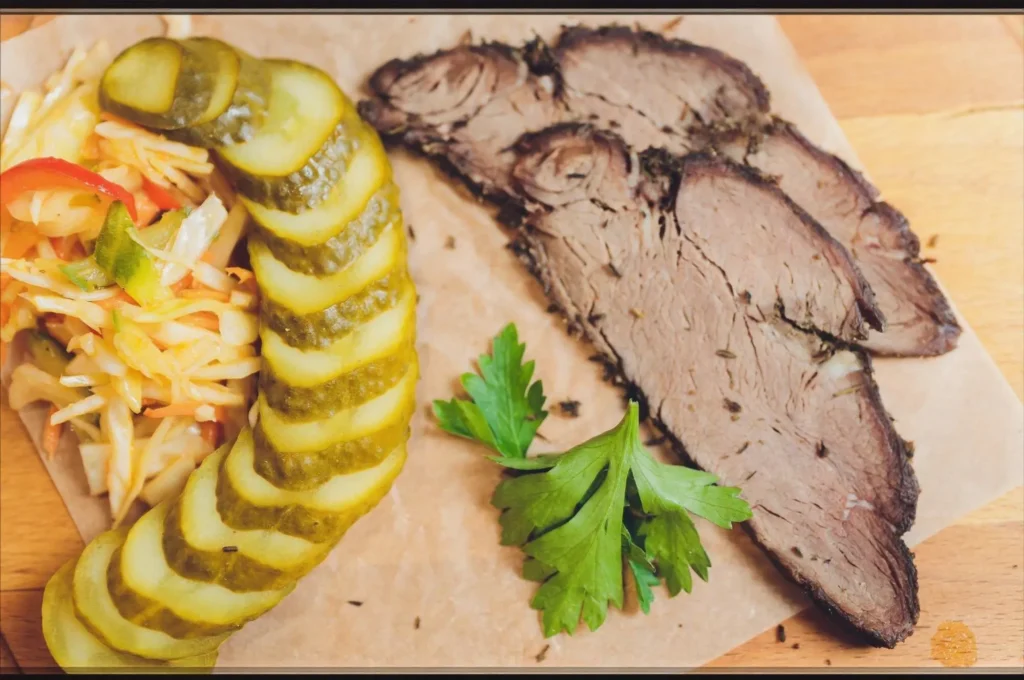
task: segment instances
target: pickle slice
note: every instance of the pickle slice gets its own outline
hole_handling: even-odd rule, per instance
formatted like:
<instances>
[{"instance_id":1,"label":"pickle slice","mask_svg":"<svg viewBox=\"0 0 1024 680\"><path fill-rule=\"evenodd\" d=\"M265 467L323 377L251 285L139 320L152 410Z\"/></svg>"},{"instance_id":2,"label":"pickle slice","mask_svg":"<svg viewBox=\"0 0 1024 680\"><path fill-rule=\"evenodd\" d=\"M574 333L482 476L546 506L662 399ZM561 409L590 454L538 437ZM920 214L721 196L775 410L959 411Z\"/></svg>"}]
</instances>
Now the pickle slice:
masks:
<instances>
[{"instance_id":1,"label":"pickle slice","mask_svg":"<svg viewBox=\"0 0 1024 680\"><path fill-rule=\"evenodd\" d=\"M283 420L300 422L325 418L341 410L362 404L382 394L398 383L405 374L409 365L416 360L413 343L409 342L396 353L386 356L312 387L296 387L289 384L286 379L277 376L269 366L264 363L259 375L259 387L268 404Z\"/></svg>"},{"instance_id":2,"label":"pickle slice","mask_svg":"<svg viewBox=\"0 0 1024 680\"><path fill-rule=\"evenodd\" d=\"M200 125L210 122L226 111L231 102L235 90L237 86L241 65L240 56L226 44L214 38L197 37L180 41L187 47L201 53L205 53L208 60L216 65L216 71L213 78L209 101L207 109L192 125Z\"/></svg>"},{"instance_id":3,"label":"pickle slice","mask_svg":"<svg viewBox=\"0 0 1024 680\"><path fill-rule=\"evenodd\" d=\"M374 281L383 277L405 262L406 246L404 235L395 225L389 225L383 232L377 242L347 267L331 275L317 277L295 272L273 257L269 249L258 239L249 239L250 259L254 273L260 282L261 298L288 308L293 314L306 315L323 310L361 291Z\"/></svg>"},{"instance_id":4,"label":"pickle slice","mask_svg":"<svg viewBox=\"0 0 1024 680\"><path fill-rule=\"evenodd\" d=\"M131 673L143 670L147 672L180 672L184 669L195 669L199 672L207 672L216 664L217 654L216 650L200 656L184 658L167 662L143 658L113 650L100 641L75 615L73 600L73 576L77 560L73 559L62 566L49 580L44 591L42 610L42 627L44 639L51 654L59 666L69 674L82 673L103 673L110 674Z\"/></svg>"},{"instance_id":5,"label":"pickle slice","mask_svg":"<svg viewBox=\"0 0 1024 680\"><path fill-rule=\"evenodd\" d=\"M263 359L277 376L287 376L288 384L298 387L313 387L392 353L412 339L415 333L415 313L416 293L411 282L398 304L367 321L323 350L304 350L291 347L273 330L265 326L261 330Z\"/></svg>"},{"instance_id":6,"label":"pickle slice","mask_svg":"<svg viewBox=\"0 0 1024 680\"><path fill-rule=\"evenodd\" d=\"M186 639L216 635L236 630L274 606L293 589L294 585L277 590L246 593L235 593L221 586L183 578L171 569L166 560L163 549L163 536L166 517L173 503L165 501L143 515L131 529L125 542L112 560L107 576L110 593L122 616L139 625L159 630L179 639Z\"/></svg>"},{"instance_id":7,"label":"pickle slice","mask_svg":"<svg viewBox=\"0 0 1024 680\"><path fill-rule=\"evenodd\" d=\"M322 560L327 551L324 546L276 532L263 530L239 531L224 524L217 510L217 486L221 463L229 452L224 448L207 457L197 471L193 473L180 499L167 516L164 537L164 551L172 568L186 578L215 583L237 592L283 588L305 574Z\"/></svg>"},{"instance_id":8,"label":"pickle slice","mask_svg":"<svg viewBox=\"0 0 1024 680\"><path fill-rule=\"evenodd\" d=\"M181 129L165 131L166 136L173 140L193 146L208 148L241 143L250 140L265 121L269 103L270 79L266 68L261 60L254 58L243 51L211 38L194 38L184 41L188 44L196 42L212 45L212 49L218 50L222 74L228 74L218 78L217 88L227 88L230 82L227 104L214 117Z\"/></svg>"},{"instance_id":9,"label":"pickle slice","mask_svg":"<svg viewBox=\"0 0 1024 680\"><path fill-rule=\"evenodd\" d=\"M263 298L261 306L261 321L263 326L278 334L279 338L292 347L300 349L322 349L327 348L369 320L394 307L400 302L409 284L408 274L403 263L397 270L391 272L344 299L322 310L306 314L294 314L288 307Z\"/></svg>"},{"instance_id":10,"label":"pickle slice","mask_svg":"<svg viewBox=\"0 0 1024 680\"><path fill-rule=\"evenodd\" d=\"M99 103L104 110L145 127L166 130L186 127L200 120L208 111L218 72L218 63L211 52L197 50L171 39L156 37L137 42L120 53L103 74L99 90Z\"/></svg>"},{"instance_id":11,"label":"pickle slice","mask_svg":"<svg viewBox=\"0 0 1024 680\"><path fill-rule=\"evenodd\" d=\"M275 446L301 452L322 450L338 441L354 439L380 429L382 423L386 422L397 413L402 412L414 400L418 366L412 362L400 381L393 387L374 399L349 409L341 410L325 419L300 422L291 422L269 407L263 394L258 397L259 417L264 427L264 431Z\"/></svg>"},{"instance_id":12,"label":"pickle slice","mask_svg":"<svg viewBox=\"0 0 1024 680\"><path fill-rule=\"evenodd\" d=\"M262 205L257 199L249 200L243 191L240 198L253 219L276 236L290 240L301 246L308 246L320 244L337 235L362 214L372 196L391 179L391 167L382 144L374 131L363 125L358 145L344 174L344 181L338 182L323 202L311 209L296 213L285 208L279 209ZM233 149L241 147L227 147Z\"/></svg>"},{"instance_id":13,"label":"pickle slice","mask_svg":"<svg viewBox=\"0 0 1024 680\"><path fill-rule=\"evenodd\" d=\"M74 610L82 622L103 642L109 647L138 656L164 660L195 656L215 651L227 636L181 640L169 636L164 633L134 624L123 618L115 605L107 588L107 574L112 556L123 543L128 532L128 528L120 528L100 535L88 544L79 559L73 575Z\"/></svg>"},{"instance_id":14,"label":"pickle slice","mask_svg":"<svg viewBox=\"0 0 1024 680\"><path fill-rule=\"evenodd\" d=\"M348 441L340 441L318 452L290 452L277 449L267 439L261 424L257 424L254 434L255 457L254 466L256 473L278 488L293 491L306 491L318 487L337 475L357 472L377 465L392 451L409 437L409 421L414 405L410 404L408 411L400 414L392 421L376 432Z\"/></svg>"},{"instance_id":15,"label":"pickle slice","mask_svg":"<svg viewBox=\"0 0 1024 680\"><path fill-rule=\"evenodd\" d=\"M310 209L324 201L341 178L358 145L363 127L354 106L328 74L313 66L290 61L273 59L263 61L270 77L270 97L266 120L251 139L242 143L223 147L218 150L224 173L240 194L254 202L278 210L297 212Z\"/></svg>"},{"instance_id":16,"label":"pickle slice","mask_svg":"<svg viewBox=\"0 0 1024 680\"><path fill-rule=\"evenodd\" d=\"M316 277L328 276L344 268L374 245L387 225L393 224L395 229L404 230L397 188L392 182L388 182L371 197L362 212L348 223L336 229L332 237L320 244L306 245L278 236L272 231L253 220L250 240L258 239L270 253L292 271Z\"/></svg>"},{"instance_id":17,"label":"pickle slice","mask_svg":"<svg viewBox=\"0 0 1024 680\"><path fill-rule=\"evenodd\" d=\"M297 492L278 489L255 473L252 431L245 429L231 453L224 461L218 486L218 511L226 524L241 529L269 529L327 544L335 543L353 523L372 509L386 495L405 463L406 449L404 442L376 466L355 473L336 476L314 490Z\"/></svg>"}]
</instances>

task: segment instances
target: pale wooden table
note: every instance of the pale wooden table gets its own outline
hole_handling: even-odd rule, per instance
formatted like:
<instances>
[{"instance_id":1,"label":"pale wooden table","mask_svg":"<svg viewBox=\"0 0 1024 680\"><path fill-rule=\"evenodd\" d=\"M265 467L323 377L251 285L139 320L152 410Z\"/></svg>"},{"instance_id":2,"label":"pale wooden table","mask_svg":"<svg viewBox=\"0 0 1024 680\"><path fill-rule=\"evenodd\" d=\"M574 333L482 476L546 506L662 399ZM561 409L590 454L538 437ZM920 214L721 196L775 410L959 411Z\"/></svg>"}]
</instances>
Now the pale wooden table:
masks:
<instances>
[{"instance_id":1,"label":"pale wooden table","mask_svg":"<svg viewBox=\"0 0 1024 680\"><path fill-rule=\"evenodd\" d=\"M924 254L938 259L934 269L1019 396L1024 395L1024 16L920 16L783 16L780 21L871 175L889 200L907 214L923 242L940 237ZM1018 489L938 534L915 550L920 579L922 611L917 632L894 651L851 646L819 612L808 611L785 622L786 643L779 642L773 628L712 663L716 667L882 667L938 667L931 657L931 639L940 622L964 621L976 636L979 666L1024 666L1024 489ZM81 540L16 416L0 403L0 506L0 629L7 644L0 644L0 667L29 669L53 664L40 635L41 589L54 570L82 549ZM0 40L14 36L49 17L6 15L0 18Z\"/></svg>"}]
</instances>

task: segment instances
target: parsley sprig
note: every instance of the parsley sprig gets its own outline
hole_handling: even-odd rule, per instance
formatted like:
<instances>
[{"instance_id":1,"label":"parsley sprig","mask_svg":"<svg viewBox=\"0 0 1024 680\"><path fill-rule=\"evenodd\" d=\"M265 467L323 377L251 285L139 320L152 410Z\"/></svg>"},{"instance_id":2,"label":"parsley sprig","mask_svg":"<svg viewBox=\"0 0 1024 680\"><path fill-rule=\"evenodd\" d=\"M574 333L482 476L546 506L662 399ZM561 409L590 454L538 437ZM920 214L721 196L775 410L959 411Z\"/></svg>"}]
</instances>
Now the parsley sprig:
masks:
<instances>
[{"instance_id":1,"label":"parsley sprig","mask_svg":"<svg viewBox=\"0 0 1024 680\"><path fill-rule=\"evenodd\" d=\"M690 514L696 515L726 529L753 516L738 488L717 486L715 475L684 467L660 463L644 448L639 435L639 405L631 401L620 424L561 454L526 457L526 452L545 416L542 382L531 383L535 362L522 363L526 345L519 343L515 325L509 324L494 340L492 354L479 357L482 377L468 372L461 381L472 400L434 401L434 409L443 430L478 441L500 454L491 458L514 473L498 485L491 502L501 510L502 544L520 546L527 556L522 575L541 584L530 606L542 612L543 631L547 638L562 631L573 634L581 619L594 631L606 620L609 603L622 609L625 571L633 576L641 609L647 614L654 599L653 589L664 581L671 597L692 589L692 572L706 582L711 564Z\"/></svg>"}]
</instances>

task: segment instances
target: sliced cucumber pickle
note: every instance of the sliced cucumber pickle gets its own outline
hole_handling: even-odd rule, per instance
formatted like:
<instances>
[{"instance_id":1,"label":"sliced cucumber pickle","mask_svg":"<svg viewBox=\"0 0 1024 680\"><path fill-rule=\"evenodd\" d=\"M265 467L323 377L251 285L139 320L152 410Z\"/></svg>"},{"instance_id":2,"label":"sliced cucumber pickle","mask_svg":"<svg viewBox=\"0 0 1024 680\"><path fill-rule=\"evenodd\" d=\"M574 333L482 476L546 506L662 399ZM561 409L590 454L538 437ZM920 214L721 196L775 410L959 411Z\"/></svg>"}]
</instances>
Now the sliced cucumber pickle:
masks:
<instances>
[{"instance_id":1,"label":"sliced cucumber pickle","mask_svg":"<svg viewBox=\"0 0 1024 680\"><path fill-rule=\"evenodd\" d=\"M217 510L217 487L221 464L230 447L223 447L206 458L197 471L192 474L182 495L167 516L164 537L164 551L172 568L184 577L217 584L237 592L283 588L306 573L320 562L326 554L325 546L276 532L263 530L239 531L224 524Z\"/></svg>"},{"instance_id":2,"label":"sliced cucumber pickle","mask_svg":"<svg viewBox=\"0 0 1024 680\"><path fill-rule=\"evenodd\" d=\"M295 314L285 306L264 300L261 306L261 318L262 324L277 333L279 337L291 346L300 349L327 348L368 320L397 305L409 284L408 274L403 266L398 270L390 273L368 285L354 294L322 310L306 314Z\"/></svg>"},{"instance_id":3,"label":"sliced cucumber pickle","mask_svg":"<svg viewBox=\"0 0 1024 680\"><path fill-rule=\"evenodd\" d=\"M298 273L316 277L329 276L343 269L373 246L387 226L404 231L404 224L399 207L399 199L397 187L390 181L371 196L362 212L355 218L334 232L334 236L319 244L305 245L279 236L253 219L250 240L258 240L278 260L291 270Z\"/></svg>"},{"instance_id":4,"label":"sliced cucumber pickle","mask_svg":"<svg viewBox=\"0 0 1024 680\"><path fill-rule=\"evenodd\" d=\"M394 352L412 340L415 334L415 312L416 294L413 286L409 283L403 296L395 306L368 320L324 349L304 350L289 346L281 336L266 326L261 327L262 353L264 361L277 376L286 376L289 384L296 387L314 387Z\"/></svg>"},{"instance_id":5,"label":"sliced cucumber pickle","mask_svg":"<svg viewBox=\"0 0 1024 680\"><path fill-rule=\"evenodd\" d=\"M399 413L403 413L414 400L418 366L413 362L407 368L400 381L382 394L366 402L348 409L341 410L324 419L301 422L292 422L268 406L264 395L258 396L259 418L263 422L265 434L276 447L305 452L322 450L338 441L354 439L381 429L381 425Z\"/></svg>"},{"instance_id":6,"label":"sliced cucumber pickle","mask_svg":"<svg viewBox=\"0 0 1024 680\"><path fill-rule=\"evenodd\" d=\"M379 464L355 473L336 476L314 490L298 492L279 489L255 473L252 431L246 428L239 436L238 442L224 462L218 484L218 511L226 524L237 528L273 530L312 541L330 544L336 542L353 523L372 509L385 496L404 465L406 454L404 441Z\"/></svg>"},{"instance_id":7,"label":"sliced cucumber pickle","mask_svg":"<svg viewBox=\"0 0 1024 680\"><path fill-rule=\"evenodd\" d=\"M254 202L278 210L297 212L310 209L324 201L341 178L358 144L361 132L366 126L362 124L354 106L328 74L312 66L291 61L274 59L263 62L270 76L270 96L266 121L249 141L218 149L225 175L240 193Z\"/></svg>"},{"instance_id":8,"label":"sliced cucumber pickle","mask_svg":"<svg viewBox=\"0 0 1024 680\"><path fill-rule=\"evenodd\" d=\"M407 252L405 237L398 225L390 225L384 229L377 242L348 266L333 274L318 277L295 272L274 257L271 252L259 238L249 238L250 261L261 286L261 298L273 306L287 308L288 313L298 315L312 314L344 301L400 267L403 271Z\"/></svg>"},{"instance_id":9,"label":"sliced cucumber pickle","mask_svg":"<svg viewBox=\"0 0 1024 680\"><path fill-rule=\"evenodd\" d=\"M239 79L241 60L237 52L224 43L214 38L199 37L180 40L186 47L203 54L205 59L217 66L213 79L208 108L190 127L207 123L222 115L230 105Z\"/></svg>"},{"instance_id":10,"label":"sliced cucumber pickle","mask_svg":"<svg viewBox=\"0 0 1024 680\"><path fill-rule=\"evenodd\" d=\"M47 584L43 606L44 635L53 655L64 668L108 671L212 668L223 640L279 603L312 568L321 563L348 529L385 498L405 464L420 367L415 347L417 294L406 264L408 247L398 191L381 139L331 77L318 67L282 59L259 60L218 39L200 37L184 39L149 38L123 50L101 76L98 101L103 110L189 145L208 149L254 222L248 241L249 260L260 291L261 366L257 402L259 422L207 457L189 477L181 494L150 509L131 527L108 531L92 541L79 559L64 565ZM118 269L118 239L126 227L96 246L96 265L136 297L158 298L137 257ZM74 271L68 276L85 290L95 286L93 280Z\"/></svg>"},{"instance_id":11,"label":"sliced cucumber pickle","mask_svg":"<svg viewBox=\"0 0 1024 680\"><path fill-rule=\"evenodd\" d=\"M121 52L103 74L99 90L99 103L104 110L145 127L163 130L183 128L200 121L209 109L220 67L211 51L194 49L178 41L160 37L141 40Z\"/></svg>"},{"instance_id":12,"label":"sliced cucumber pickle","mask_svg":"<svg viewBox=\"0 0 1024 680\"><path fill-rule=\"evenodd\" d=\"M377 432L349 441L341 441L317 452L291 452L278 450L267 439L260 423L254 431L255 460L254 465L256 473L278 488L293 491L307 491L318 487L337 475L357 472L377 465L392 451L409 437L408 421L412 413L412 404L407 412Z\"/></svg>"},{"instance_id":13,"label":"sliced cucumber pickle","mask_svg":"<svg viewBox=\"0 0 1024 680\"><path fill-rule=\"evenodd\" d=\"M134 624L122 617L107 588L107 574L112 556L123 543L128 532L127 527L106 532L90 542L79 559L73 575L74 609L79 618L100 640L113 649L146 658L168 660L205 654L215 651L227 636L179 640L164 633Z\"/></svg>"},{"instance_id":14,"label":"sliced cucumber pickle","mask_svg":"<svg viewBox=\"0 0 1024 680\"><path fill-rule=\"evenodd\" d=\"M407 371L409 365L416 360L414 345L410 342L395 353L386 356L312 387L294 387L285 378L277 376L265 362L262 366L259 377L259 388L269 406L285 421L298 422L327 418L340 410L360 405L382 394L398 383Z\"/></svg>"},{"instance_id":15,"label":"sliced cucumber pickle","mask_svg":"<svg viewBox=\"0 0 1024 680\"><path fill-rule=\"evenodd\" d=\"M171 502L164 502L144 514L130 530L124 544L112 559L107 577L110 593L122 616L139 625L161 631L182 640L216 635L236 630L276 605L294 586L271 591L236 593L221 586L184 578L176 573L167 563L163 549L163 536L166 517L171 508Z\"/></svg>"},{"instance_id":16,"label":"sliced cucumber pickle","mask_svg":"<svg viewBox=\"0 0 1024 680\"><path fill-rule=\"evenodd\" d=\"M42 627L44 639L51 654L59 666L69 674L82 673L94 673L115 674L140 672L180 672L184 669L195 669L200 672L208 672L215 664L218 656L216 651L199 656L167 661L148 659L120 652L110 648L94 635L76 616L73 595L73 577L77 560L71 560L62 566L49 580L44 591L42 607Z\"/></svg>"},{"instance_id":17,"label":"sliced cucumber pickle","mask_svg":"<svg viewBox=\"0 0 1024 680\"><path fill-rule=\"evenodd\" d=\"M215 39L205 37L186 39L185 44L200 43L217 52L221 67L217 82L218 92L228 91L227 103L214 115L188 127L166 131L166 136L173 140L193 146L208 148L242 143L250 140L266 121L269 103L270 81L268 72L263 62L240 50ZM208 115L215 109L212 102Z\"/></svg>"},{"instance_id":18,"label":"sliced cucumber pickle","mask_svg":"<svg viewBox=\"0 0 1024 680\"><path fill-rule=\"evenodd\" d=\"M321 203L310 209L298 212L286 207L276 209L272 206L262 205L260 201L249 196L240 188L242 201L252 218L266 230L283 239L287 239L300 246L311 246L322 244L341 233L352 222L363 214L371 197L391 179L391 167L382 143L376 133L363 123L360 127L358 146L346 168L343 181L339 181ZM248 144L260 141L258 137ZM241 147L227 147L233 149Z\"/></svg>"}]
</instances>

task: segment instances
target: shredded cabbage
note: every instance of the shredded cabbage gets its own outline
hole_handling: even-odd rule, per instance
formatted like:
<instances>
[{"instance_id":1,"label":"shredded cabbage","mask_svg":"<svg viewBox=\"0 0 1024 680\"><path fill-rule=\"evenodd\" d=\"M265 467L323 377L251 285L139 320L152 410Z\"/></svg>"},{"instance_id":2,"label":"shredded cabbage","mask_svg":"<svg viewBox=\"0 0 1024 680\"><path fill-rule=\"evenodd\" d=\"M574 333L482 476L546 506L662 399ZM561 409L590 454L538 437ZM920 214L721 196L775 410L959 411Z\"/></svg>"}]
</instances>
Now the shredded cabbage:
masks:
<instances>
[{"instance_id":1,"label":"shredded cabbage","mask_svg":"<svg viewBox=\"0 0 1024 680\"><path fill-rule=\"evenodd\" d=\"M87 292L69 282L66 276L59 269L64 263L59 260L38 259L34 261L3 258L0 262L4 272L10 275L13 279L38 288L55 293L71 300L90 302L95 302L110 298L116 295L118 291L113 287Z\"/></svg>"},{"instance_id":2,"label":"shredded cabbage","mask_svg":"<svg viewBox=\"0 0 1024 680\"><path fill-rule=\"evenodd\" d=\"M140 498L150 506L154 506L167 499L177 496L184 488L190 474L195 468L195 461L187 456L182 456L145 485L140 494Z\"/></svg>"},{"instance_id":3,"label":"shredded cabbage","mask_svg":"<svg viewBox=\"0 0 1024 680\"><path fill-rule=\"evenodd\" d=\"M219 341L219 335L212 331L176 321L165 321L159 325L147 324L146 327L154 330L146 330L155 341L167 347L171 347L209 340Z\"/></svg>"},{"instance_id":4,"label":"shredded cabbage","mask_svg":"<svg viewBox=\"0 0 1024 680\"><path fill-rule=\"evenodd\" d=\"M179 367L180 374L191 376L196 369L217 359L220 353L220 340L215 338L202 338L191 344L177 346L167 351L174 361L175 365Z\"/></svg>"},{"instance_id":5,"label":"shredded cabbage","mask_svg":"<svg viewBox=\"0 0 1024 680\"><path fill-rule=\"evenodd\" d=\"M115 525L123 520L136 497L152 504L179 491L195 465L215 450L202 423L218 421L220 436L232 437L258 414L254 400L260 361L255 344L258 339L258 296L242 284L252 273L226 269L248 225L248 214L228 182L211 161L209 150L174 142L157 133L99 111L98 82L111 58L106 44L100 43L92 51L75 50L62 70L52 75L40 90L22 93L13 103L10 124L0 143L0 171L29 158L54 156L87 166L134 195L141 225L150 224L160 212L147 191L147 182L163 188L182 204L182 210L166 211L156 224L131 234L159 263L160 281L174 296L151 304L136 304L113 282L88 285L80 263L68 271L67 254L83 247L87 258L105 221L108 199L88 191L60 188L26 192L6 204L4 234L25 230L34 244L21 259L0 258L6 284L0 295L7 321L0 330L0 340L11 341L20 329L41 327L72 355L57 377L28 362L11 372L9 404L17 409L36 401L53 403L52 425L70 423L78 437L90 494L107 494ZM190 416L161 417L150 410L186 402L196 405ZM187 34L190 28L169 26L172 32ZM15 96L4 87L3 97Z\"/></svg>"},{"instance_id":6,"label":"shredded cabbage","mask_svg":"<svg viewBox=\"0 0 1024 680\"><path fill-rule=\"evenodd\" d=\"M248 214L243 203L239 201L232 206L222 226L218 235L211 245L205 258L212 266L222 270L228 265L232 253L245 232L248 225Z\"/></svg>"},{"instance_id":7,"label":"shredded cabbage","mask_svg":"<svg viewBox=\"0 0 1024 680\"><path fill-rule=\"evenodd\" d=\"M41 157L57 157L73 162L79 162L87 140L98 120L97 85L94 81L77 88L58 101L50 102L50 97L42 98L36 93L26 92L19 99L3 142L0 146L0 172L24 161ZM28 102L22 110L22 103L27 97Z\"/></svg>"},{"instance_id":8,"label":"shredded cabbage","mask_svg":"<svg viewBox=\"0 0 1024 680\"><path fill-rule=\"evenodd\" d=\"M216 195L210 195L199 207L183 219L170 251L175 257L195 263L200 258L210 245L227 216L224 205ZM165 267L161 280L162 285L171 286L189 273L187 267L172 263Z\"/></svg>"},{"instance_id":9,"label":"shredded cabbage","mask_svg":"<svg viewBox=\"0 0 1024 680\"><path fill-rule=\"evenodd\" d=\"M72 374L60 376L59 382L68 387L89 387L106 384L110 379L107 375L100 373L90 373L74 375Z\"/></svg>"},{"instance_id":10,"label":"shredded cabbage","mask_svg":"<svg viewBox=\"0 0 1024 680\"><path fill-rule=\"evenodd\" d=\"M137 414L141 413L142 409L142 376L138 371L128 370L124 376L116 377L111 380L111 385L115 391L128 405L132 413Z\"/></svg>"},{"instance_id":11,"label":"shredded cabbage","mask_svg":"<svg viewBox=\"0 0 1024 680\"><path fill-rule=\"evenodd\" d=\"M67 350L72 351L79 347L91 358L100 369L114 377L124 376L128 369L126 364L121 359L110 343L103 338L93 333L89 333L74 337Z\"/></svg>"},{"instance_id":12,"label":"shredded cabbage","mask_svg":"<svg viewBox=\"0 0 1024 680\"><path fill-rule=\"evenodd\" d=\"M234 282L232 278L219 269L203 261L197 261L193 270L193 278L201 284L219 292L230 293L234 287Z\"/></svg>"},{"instance_id":13,"label":"shredded cabbage","mask_svg":"<svg viewBox=\"0 0 1024 680\"><path fill-rule=\"evenodd\" d=\"M134 425L129 407L123 399L115 396L109 399L101 411L100 420L101 431L112 446L111 454L108 464L106 477L111 511L117 524L127 508L125 503L132 476L132 458L134 434Z\"/></svg>"},{"instance_id":14,"label":"shredded cabbage","mask_svg":"<svg viewBox=\"0 0 1024 680\"><path fill-rule=\"evenodd\" d=\"M240 379L256 373L260 370L260 361L257 357L226 363L213 363L193 370L189 377L194 380L210 380L217 381L231 379Z\"/></svg>"},{"instance_id":15,"label":"shredded cabbage","mask_svg":"<svg viewBox=\"0 0 1024 680\"><path fill-rule=\"evenodd\" d=\"M106 400L101 394L92 394L61 409L53 413L50 419L51 425L56 425L87 414L99 411L106 404Z\"/></svg>"},{"instance_id":16,"label":"shredded cabbage","mask_svg":"<svg viewBox=\"0 0 1024 680\"><path fill-rule=\"evenodd\" d=\"M30 363L23 363L12 371L8 397L8 403L12 409L18 410L35 401L48 401L62 408L66 407L76 402L81 398L81 394L77 389L61 385L57 378Z\"/></svg>"},{"instance_id":17,"label":"shredded cabbage","mask_svg":"<svg viewBox=\"0 0 1024 680\"><path fill-rule=\"evenodd\" d=\"M233 345L248 345L254 343L259 335L259 326L258 317L254 314L230 308L219 313L220 329L220 334L225 343Z\"/></svg>"},{"instance_id":18,"label":"shredded cabbage","mask_svg":"<svg viewBox=\"0 0 1024 680\"><path fill-rule=\"evenodd\" d=\"M172 378L177 375L177 362L160 350L154 342L135 324L127 319L121 319L121 330L114 334L113 346L127 366L134 369L149 378L154 379L158 376Z\"/></svg>"},{"instance_id":19,"label":"shredded cabbage","mask_svg":"<svg viewBox=\"0 0 1024 680\"><path fill-rule=\"evenodd\" d=\"M80 233L87 238L95 238L101 228L106 212L105 206L99 197L92 193L74 189L49 189L25 193L12 200L7 206L10 213L15 219L33 224L41 234L50 237L59 237Z\"/></svg>"},{"instance_id":20,"label":"shredded cabbage","mask_svg":"<svg viewBox=\"0 0 1024 680\"><path fill-rule=\"evenodd\" d=\"M74 317L80 320L95 330L101 330L104 326L109 325L109 313L101 307L91 302L46 295L39 295L23 294L22 297L29 301L40 313L52 312Z\"/></svg>"}]
</instances>

